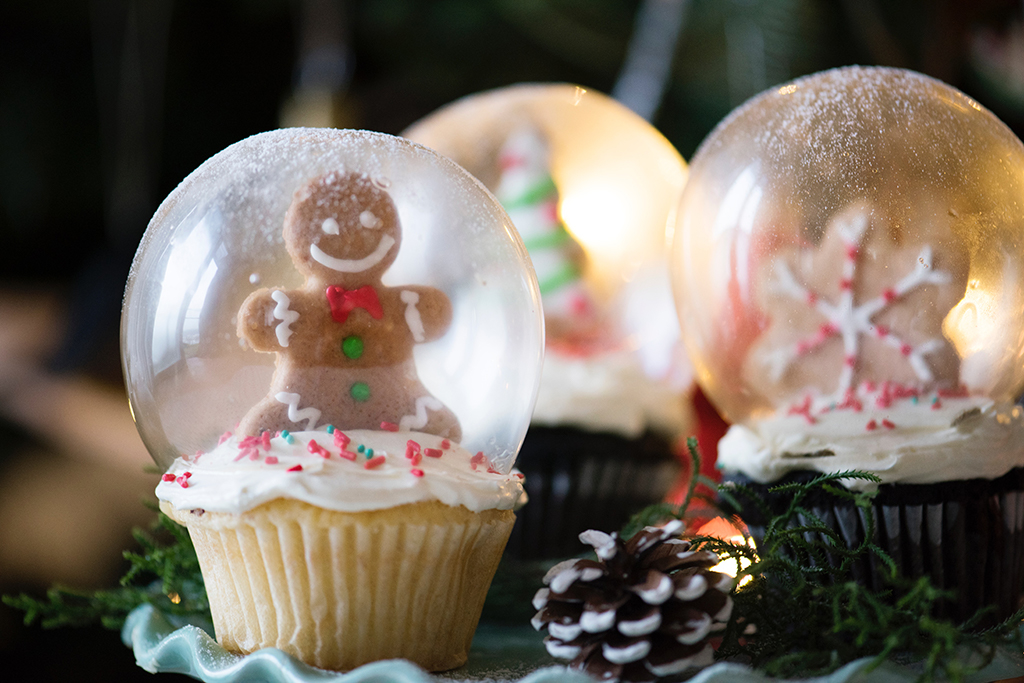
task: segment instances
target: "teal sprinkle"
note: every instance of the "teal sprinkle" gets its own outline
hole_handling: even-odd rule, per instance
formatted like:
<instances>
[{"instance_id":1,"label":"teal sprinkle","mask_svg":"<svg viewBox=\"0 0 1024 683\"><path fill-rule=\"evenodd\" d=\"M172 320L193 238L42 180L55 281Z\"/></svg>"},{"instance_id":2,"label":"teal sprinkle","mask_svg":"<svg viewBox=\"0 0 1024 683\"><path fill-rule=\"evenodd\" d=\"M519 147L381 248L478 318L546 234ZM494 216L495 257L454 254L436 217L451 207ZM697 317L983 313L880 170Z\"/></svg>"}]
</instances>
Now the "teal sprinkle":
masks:
<instances>
[{"instance_id":1,"label":"teal sprinkle","mask_svg":"<svg viewBox=\"0 0 1024 683\"><path fill-rule=\"evenodd\" d=\"M295 439L290 433L286 438L286 442L291 445L295 444Z\"/></svg>"},{"instance_id":2,"label":"teal sprinkle","mask_svg":"<svg viewBox=\"0 0 1024 683\"><path fill-rule=\"evenodd\" d=\"M918 398L917 396L913 396L911 397L911 401L913 404L917 404L918 402Z\"/></svg>"},{"instance_id":3,"label":"teal sprinkle","mask_svg":"<svg viewBox=\"0 0 1024 683\"><path fill-rule=\"evenodd\" d=\"M933 404L939 401L938 397L937 396L933 398L932 401Z\"/></svg>"},{"instance_id":4,"label":"teal sprinkle","mask_svg":"<svg viewBox=\"0 0 1024 683\"><path fill-rule=\"evenodd\" d=\"M357 449L357 452L362 453L365 451L365 446L361 444L360 444Z\"/></svg>"},{"instance_id":5,"label":"teal sprinkle","mask_svg":"<svg viewBox=\"0 0 1024 683\"><path fill-rule=\"evenodd\" d=\"M287 430L282 430L280 433L281 438L285 439L287 440L290 434Z\"/></svg>"},{"instance_id":6,"label":"teal sprinkle","mask_svg":"<svg viewBox=\"0 0 1024 683\"><path fill-rule=\"evenodd\" d=\"M326 429L327 433L329 434L333 434L335 430L334 426L329 424Z\"/></svg>"},{"instance_id":7,"label":"teal sprinkle","mask_svg":"<svg viewBox=\"0 0 1024 683\"><path fill-rule=\"evenodd\" d=\"M371 448L370 448L366 450L366 455L368 459L372 458L374 453L373 449Z\"/></svg>"}]
</instances>

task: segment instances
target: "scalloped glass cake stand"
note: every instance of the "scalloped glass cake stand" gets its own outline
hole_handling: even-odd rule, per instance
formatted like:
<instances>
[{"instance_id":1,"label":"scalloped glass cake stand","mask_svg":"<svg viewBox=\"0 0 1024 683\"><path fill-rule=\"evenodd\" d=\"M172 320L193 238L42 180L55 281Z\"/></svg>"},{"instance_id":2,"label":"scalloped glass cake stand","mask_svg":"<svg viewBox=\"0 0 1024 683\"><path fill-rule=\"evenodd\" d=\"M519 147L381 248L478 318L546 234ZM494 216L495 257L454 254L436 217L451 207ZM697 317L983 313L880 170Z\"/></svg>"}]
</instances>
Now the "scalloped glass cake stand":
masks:
<instances>
[{"instance_id":1,"label":"scalloped glass cake stand","mask_svg":"<svg viewBox=\"0 0 1024 683\"><path fill-rule=\"evenodd\" d=\"M182 673L207 683L243 683L259 681L269 683L444 683L448 681L472 681L534 683L593 683L591 678L558 665L545 652L540 635L527 626L517 627L482 624L474 639L467 664L460 669L440 674L431 674L404 660L374 662L347 673L330 672L309 667L277 649L267 648L246 656L229 654L210 637L211 625L171 618L147 605L141 605L130 614L122 630L122 641L133 649L138 666L152 673L165 672ZM868 672L872 659L862 659L850 663L829 676L801 680L806 683L914 683L918 674L914 669L887 662ZM1024 675L1024 653L1001 647L988 667L964 679L966 683L986 683ZM688 679L690 683L785 683L779 679L770 679L739 664L719 663Z\"/></svg>"}]
</instances>

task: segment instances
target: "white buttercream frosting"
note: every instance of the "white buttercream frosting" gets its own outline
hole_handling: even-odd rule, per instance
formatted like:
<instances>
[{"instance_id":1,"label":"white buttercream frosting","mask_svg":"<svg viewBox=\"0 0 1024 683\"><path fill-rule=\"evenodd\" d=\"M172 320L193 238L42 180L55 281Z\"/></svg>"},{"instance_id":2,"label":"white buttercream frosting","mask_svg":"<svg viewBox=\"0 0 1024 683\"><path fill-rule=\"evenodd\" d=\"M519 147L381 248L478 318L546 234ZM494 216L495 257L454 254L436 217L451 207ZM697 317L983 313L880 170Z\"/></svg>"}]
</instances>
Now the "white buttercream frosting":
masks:
<instances>
[{"instance_id":1,"label":"white buttercream frosting","mask_svg":"<svg viewBox=\"0 0 1024 683\"><path fill-rule=\"evenodd\" d=\"M652 378L645 371L638 355L630 351L617 351L577 357L549 351L545 356L540 387L532 418L532 424L547 426L567 425L593 431L612 432L630 438L639 437L648 427L674 436L682 433L690 426L689 414L683 391L668 382Z\"/></svg>"},{"instance_id":2,"label":"white buttercream frosting","mask_svg":"<svg viewBox=\"0 0 1024 683\"><path fill-rule=\"evenodd\" d=\"M718 446L718 466L723 470L741 473L760 483L769 483L795 470L833 473L854 469L875 474L885 483L925 484L978 478L995 479L1024 463L1024 411L1020 406L979 397L901 399L884 408L824 411L809 417L801 414L780 415L731 427ZM845 480L847 487L860 490L875 488L873 483L857 480Z\"/></svg>"},{"instance_id":3,"label":"white buttercream frosting","mask_svg":"<svg viewBox=\"0 0 1024 683\"><path fill-rule=\"evenodd\" d=\"M238 513L278 498L296 499L326 509L350 512L388 508L404 504L435 500L450 506L462 505L475 512L490 509L513 509L523 493L521 475L495 473L481 453L475 456L456 444L426 433L353 430L343 432L350 441L343 449L331 434L320 430L290 433L289 437L277 436L248 447L237 437L231 436L212 451L196 456L177 458L157 488L157 497L180 510L194 509ZM420 458L406 457L410 440L419 445ZM310 446L314 440L322 451ZM351 456L343 458L342 449Z\"/></svg>"}]
</instances>

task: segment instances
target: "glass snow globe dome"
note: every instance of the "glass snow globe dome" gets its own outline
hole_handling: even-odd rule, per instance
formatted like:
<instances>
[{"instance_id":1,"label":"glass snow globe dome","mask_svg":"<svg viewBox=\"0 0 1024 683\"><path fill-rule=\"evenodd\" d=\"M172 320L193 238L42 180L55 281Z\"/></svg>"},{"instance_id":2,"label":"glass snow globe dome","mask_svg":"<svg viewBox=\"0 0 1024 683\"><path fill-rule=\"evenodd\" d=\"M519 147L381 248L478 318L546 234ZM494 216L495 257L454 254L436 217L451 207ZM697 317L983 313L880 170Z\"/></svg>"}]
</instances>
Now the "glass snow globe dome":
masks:
<instances>
[{"instance_id":1,"label":"glass snow globe dome","mask_svg":"<svg viewBox=\"0 0 1024 683\"><path fill-rule=\"evenodd\" d=\"M895 400L938 403L945 397L979 396L996 401L1014 401L1024 384L1024 146L1004 124L970 97L934 79L899 69L848 67L812 75L769 90L738 108L711 133L694 156L677 215L672 252L673 284L683 335L700 383L728 420L740 423L798 412L811 424L826 410L882 408Z\"/></svg>"},{"instance_id":2,"label":"glass snow globe dome","mask_svg":"<svg viewBox=\"0 0 1024 683\"><path fill-rule=\"evenodd\" d=\"M253 407L268 404L279 420L292 420L295 429L354 428L421 430L449 437L471 452L482 451L498 471L508 473L524 436L535 399L543 351L543 326L539 290L526 250L503 209L478 181L446 158L408 140L366 131L292 128L259 134L230 146L201 165L166 198L148 226L129 274L122 315L122 358L132 412L143 439L156 462L166 468L176 457L212 449L226 431L261 428Z\"/></svg>"}]
</instances>

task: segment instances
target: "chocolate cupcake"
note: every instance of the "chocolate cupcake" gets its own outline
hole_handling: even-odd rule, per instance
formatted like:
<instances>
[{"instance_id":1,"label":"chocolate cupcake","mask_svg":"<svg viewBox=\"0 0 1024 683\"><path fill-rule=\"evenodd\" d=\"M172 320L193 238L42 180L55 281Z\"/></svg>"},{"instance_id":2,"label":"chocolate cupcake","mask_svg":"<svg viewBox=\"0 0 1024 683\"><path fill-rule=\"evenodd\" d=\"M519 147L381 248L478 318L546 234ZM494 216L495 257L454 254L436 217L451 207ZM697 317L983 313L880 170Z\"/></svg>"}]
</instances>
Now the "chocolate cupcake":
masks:
<instances>
[{"instance_id":1,"label":"chocolate cupcake","mask_svg":"<svg viewBox=\"0 0 1024 683\"><path fill-rule=\"evenodd\" d=\"M935 80L900 69L848 67L810 76L761 94L730 115L698 149L679 210L673 257L674 283L684 336L703 388L733 425L718 446L718 464L728 477L758 487L780 512L788 501L767 492L772 484L853 470L871 473L879 480L842 479L848 489L878 490L869 513L846 500L824 496L811 502L812 510L853 547L871 530L905 577L930 576L933 583L956 594L945 613L961 621L988 606L990 621L1007 617L1021 605L1023 585L1024 419L1015 401L1024 386L1024 249L1024 225L1016 205L1024 189L1024 147L1008 128L969 97ZM879 569L866 564L852 568L853 578L878 587ZM755 532L762 520L744 511Z\"/></svg>"},{"instance_id":2,"label":"chocolate cupcake","mask_svg":"<svg viewBox=\"0 0 1024 683\"><path fill-rule=\"evenodd\" d=\"M469 97L444 108L410 128L404 135L446 154L479 178L504 205L529 251L542 293L546 327L546 354L537 406L517 465L523 473L530 501L511 537L505 559L546 560L578 553L578 534L589 528L618 529L636 510L665 498L679 475L678 445L690 426L689 369L683 357L668 282L665 225L686 176L684 161L666 140L645 121L607 97L574 85L519 85Z\"/></svg>"}]
</instances>

